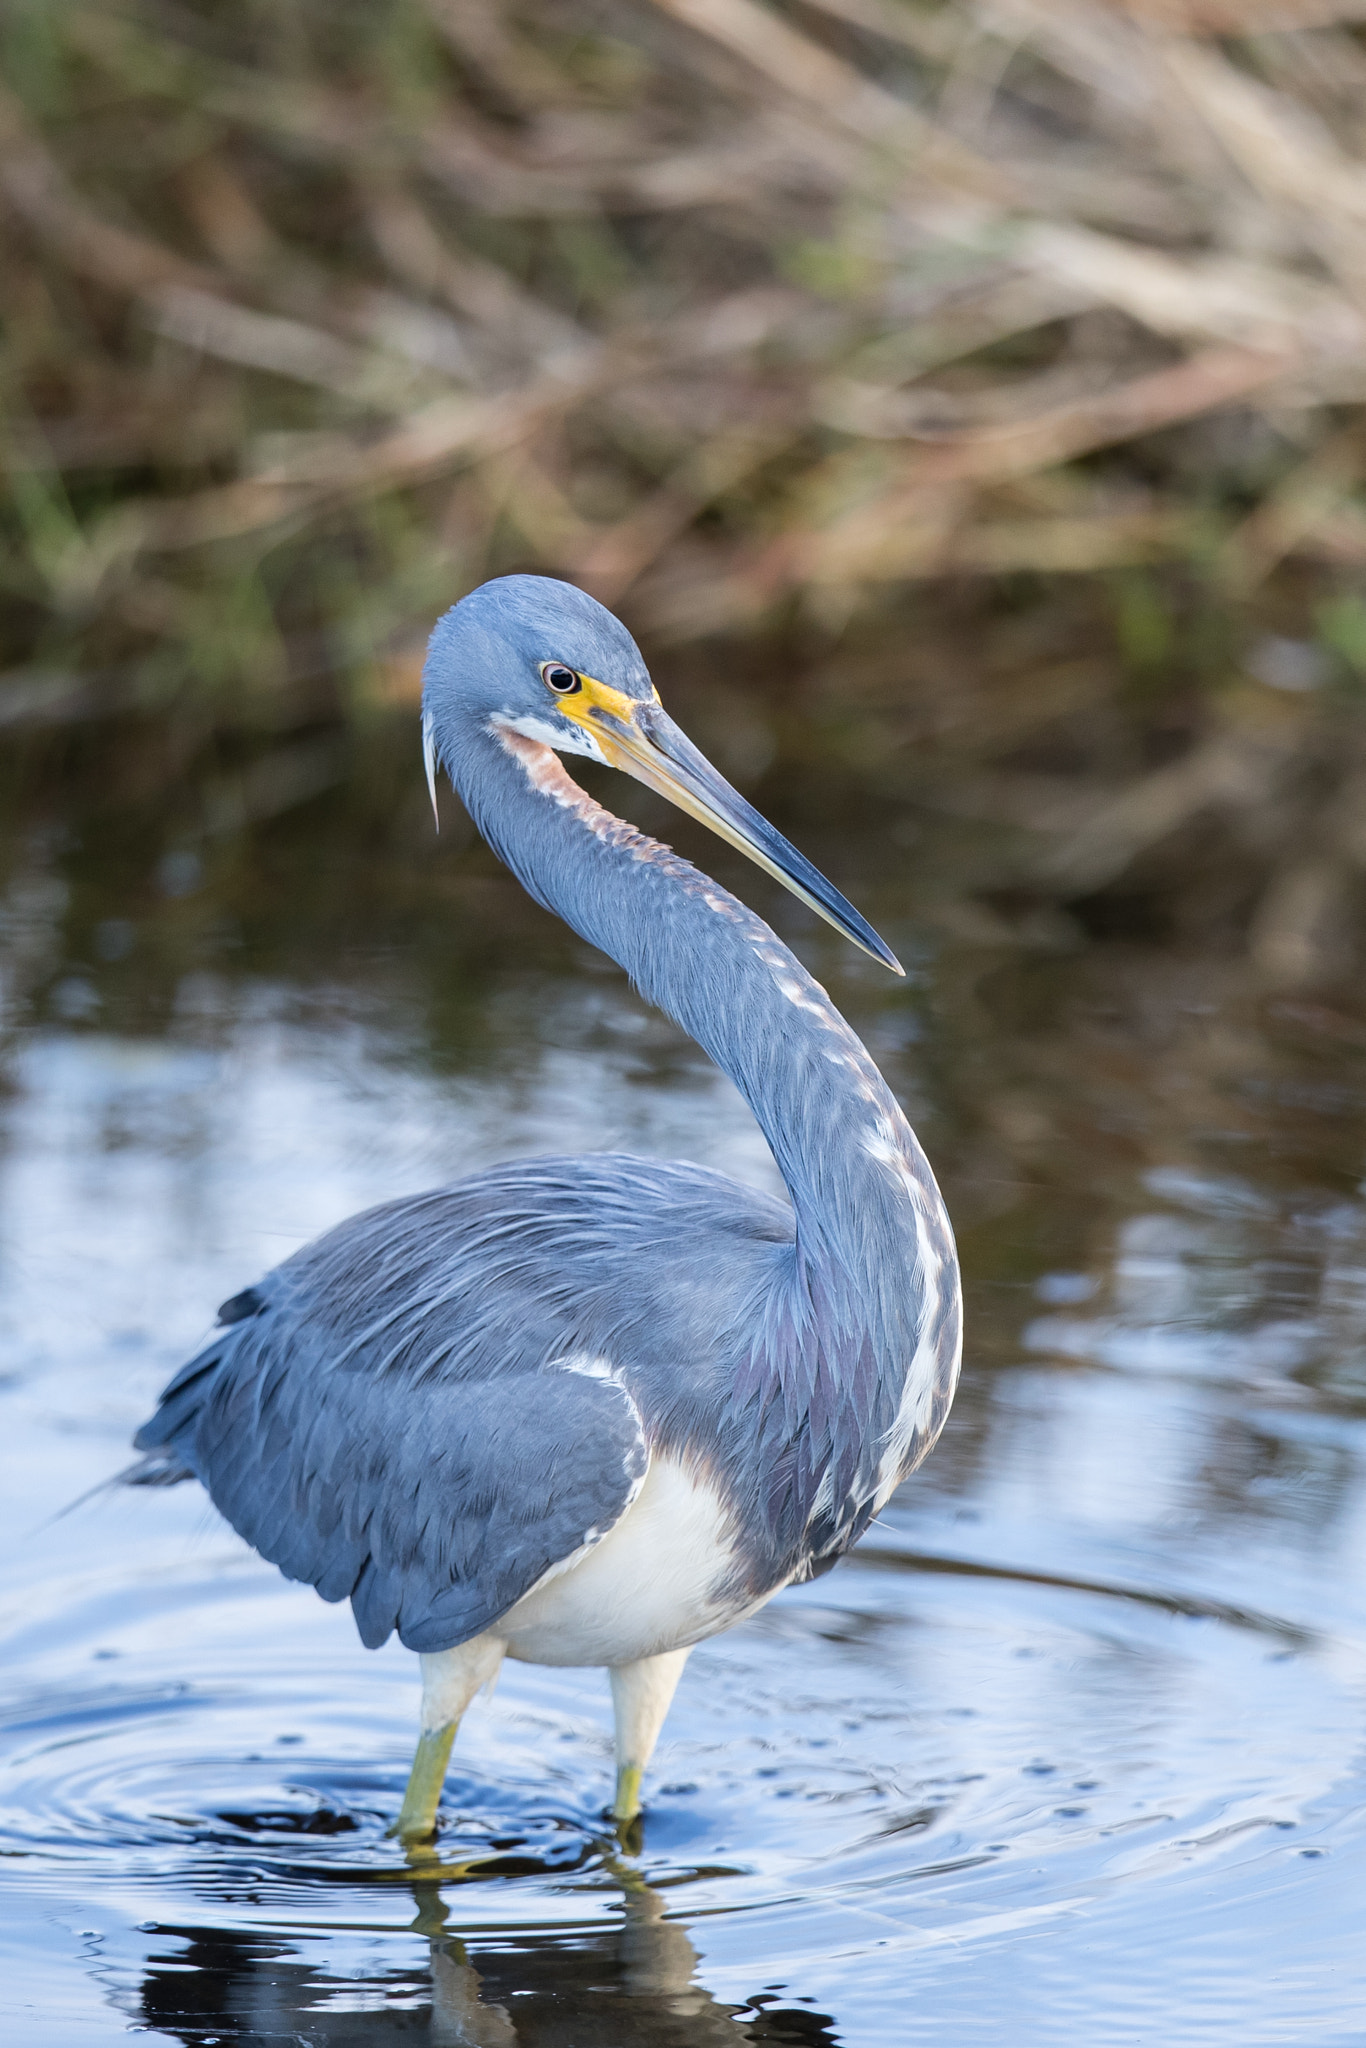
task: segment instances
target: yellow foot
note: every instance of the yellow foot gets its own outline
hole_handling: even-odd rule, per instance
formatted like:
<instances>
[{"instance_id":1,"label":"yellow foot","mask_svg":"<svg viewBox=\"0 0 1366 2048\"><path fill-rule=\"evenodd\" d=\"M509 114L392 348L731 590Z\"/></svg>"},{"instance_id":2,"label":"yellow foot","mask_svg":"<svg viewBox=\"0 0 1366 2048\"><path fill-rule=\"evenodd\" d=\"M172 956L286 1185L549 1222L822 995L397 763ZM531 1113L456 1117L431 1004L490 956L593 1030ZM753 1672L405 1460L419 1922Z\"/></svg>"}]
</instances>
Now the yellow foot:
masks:
<instances>
[{"instance_id":1,"label":"yellow foot","mask_svg":"<svg viewBox=\"0 0 1366 2048\"><path fill-rule=\"evenodd\" d=\"M442 1727L422 1731L400 1811L387 1832L408 1844L429 1839L434 1832L436 1816L450 1754L458 1724L453 1722Z\"/></svg>"},{"instance_id":2,"label":"yellow foot","mask_svg":"<svg viewBox=\"0 0 1366 2048\"><path fill-rule=\"evenodd\" d=\"M611 1810L613 1818L621 1824L637 1818L641 1808L640 1790L642 1778L642 1767L634 1765L624 1765L618 1768L615 1800Z\"/></svg>"}]
</instances>

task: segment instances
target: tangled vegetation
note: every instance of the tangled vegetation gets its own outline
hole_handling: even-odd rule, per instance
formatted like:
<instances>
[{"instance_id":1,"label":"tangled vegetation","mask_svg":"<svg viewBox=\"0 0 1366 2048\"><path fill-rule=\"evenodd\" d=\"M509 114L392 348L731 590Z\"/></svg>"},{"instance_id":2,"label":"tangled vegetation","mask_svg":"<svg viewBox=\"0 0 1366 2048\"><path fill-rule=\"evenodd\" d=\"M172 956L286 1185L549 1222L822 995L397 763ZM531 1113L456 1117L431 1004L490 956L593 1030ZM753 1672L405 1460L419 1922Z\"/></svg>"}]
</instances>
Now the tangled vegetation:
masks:
<instances>
[{"instance_id":1,"label":"tangled vegetation","mask_svg":"<svg viewBox=\"0 0 1366 2048\"><path fill-rule=\"evenodd\" d=\"M1358 707L1366 669L1366 5L1348 0L466 0L11 0L0 24L0 235L4 464L0 728L50 733L93 718L154 717L185 751L223 731L282 734L412 701L419 626L458 589L511 566L569 575L621 609L655 643L784 636L851 651L840 677L896 726L971 758L980 803L1017 819L1033 849L1008 881L1063 902L1187 887L1194 846L1217 877L1197 900L1282 982L1344 976L1358 953L1366 852L1366 756Z\"/></svg>"}]
</instances>

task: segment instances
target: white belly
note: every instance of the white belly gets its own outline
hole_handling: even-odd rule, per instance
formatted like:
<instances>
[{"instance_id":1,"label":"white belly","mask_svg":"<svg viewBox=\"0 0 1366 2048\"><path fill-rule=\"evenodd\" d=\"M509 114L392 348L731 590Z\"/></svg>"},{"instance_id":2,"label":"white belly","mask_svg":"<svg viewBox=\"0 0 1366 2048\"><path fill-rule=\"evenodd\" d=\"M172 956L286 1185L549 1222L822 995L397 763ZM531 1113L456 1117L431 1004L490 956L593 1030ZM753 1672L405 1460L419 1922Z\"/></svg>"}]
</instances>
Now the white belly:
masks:
<instances>
[{"instance_id":1,"label":"white belly","mask_svg":"<svg viewBox=\"0 0 1366 2048\"><path fill-rule=\"evenodd\" d=\"M727 1513L712 1486L697 1480L672 1458L654 1456L637 1499L607 1536L572 1562L554 1568L490 1629L514 1659L550 1665L620 1665L689 1645L721 1629L762 1603L722 1590L733 1566L734 1542Z\"/></svg>"}]
</instances>

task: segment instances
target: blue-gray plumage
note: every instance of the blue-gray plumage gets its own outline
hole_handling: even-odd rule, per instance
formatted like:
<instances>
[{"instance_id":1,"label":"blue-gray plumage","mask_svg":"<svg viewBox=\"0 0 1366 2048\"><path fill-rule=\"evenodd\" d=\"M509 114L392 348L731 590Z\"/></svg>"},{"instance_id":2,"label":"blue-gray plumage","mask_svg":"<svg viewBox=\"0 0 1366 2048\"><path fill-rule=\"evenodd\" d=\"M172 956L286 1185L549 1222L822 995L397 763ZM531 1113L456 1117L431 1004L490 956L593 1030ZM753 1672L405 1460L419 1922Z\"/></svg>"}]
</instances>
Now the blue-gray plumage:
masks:
<instances>
[{"instance_id":1,"label":"blue-gray plumage","mask_svg":"<svg viewBox=\"0 0 1366 2048\"><path fill-rule=\"evenodd\" d=\"M136 1440L148 1479L197 1475L228 1520L265 1557L330 1600L350 1599L363 1642L374 1647L394 1631L424 1658L422 1741L397 1829L409 1837L430 1833L452 1735L467 1701L506 1655L611 1667L618 1731L617 1816L628 1817L688 1646L833 1562L936 1440L953 1394L960 1353L960 1292L950 1225L924 1154L871 1059L820 988L765 923L690 864L604 810L568 777L557 755L577 752L626 768L738 845L868 952L897 964L859 914L712 769L663 711L635 643L609 612L572 586L522 575L483 585L449 612L433 633L423 684L428 777L441 762L483 834L534 897L624 966L641 993L676 1019L733 1079L753 1109L785 1180L791 1206L696 1167L611 1155L522 1161L350 1219L224 1306L215 1340L180 1372Z\"/></svg>"}]
</instances>

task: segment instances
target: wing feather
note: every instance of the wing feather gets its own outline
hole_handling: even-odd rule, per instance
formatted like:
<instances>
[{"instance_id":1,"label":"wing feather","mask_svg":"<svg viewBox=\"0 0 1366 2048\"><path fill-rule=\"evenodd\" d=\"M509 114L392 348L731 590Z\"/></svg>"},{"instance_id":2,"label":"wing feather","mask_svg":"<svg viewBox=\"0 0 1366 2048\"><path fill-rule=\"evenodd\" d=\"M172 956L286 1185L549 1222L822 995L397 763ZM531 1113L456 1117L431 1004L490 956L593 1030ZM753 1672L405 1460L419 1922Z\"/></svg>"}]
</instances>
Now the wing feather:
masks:
<instances>
[{"instance_id":1,"label":"wing feather","mask_svg":"<svg viewBox=\"0 0 1366 2048\"><path fill-rule=\"evenodd\" d=\"M224 1516L265 1556L333 1602L350 1596L364 1640L378 1644L394 1629L415 1650L450 1648L497 1620L547 1571L620 1520L646 1470L646 1415L652 1440L730 1413L736 1374L727 1332L746 1328L793 1236L790 1210L703 1169L599 1155L523 1161L353 1217L225 1304L214 1340L176 1375L136 1444L199 1476ZM626 1385L579 1369L588 1359L614 1361Z\"/></svg>"},{"instance_id":2,"label":"wing feather","mask_svg":"<svg viewBox=\"0 0 1366 2048\"><path fill-rule=\"evenodd\" d=\"M377 1647L395 1628L408 1648L447 1649L490 1626L548 1571L619 1520L643 1477L648 1456L639 1414L628 1394L611 1380L591 1378L558 1364L453 1383L319 1368L306 1317L268 1309L217 1339L213 1368L181 1377L178 1391L135 1441L144 1450L175 1444L234 1528L288 1576L312 1584L329 1601L350 1596L362 1641ZM187 1416L189 1389L201 1394Z\"/></svg>"}]
</instances>

